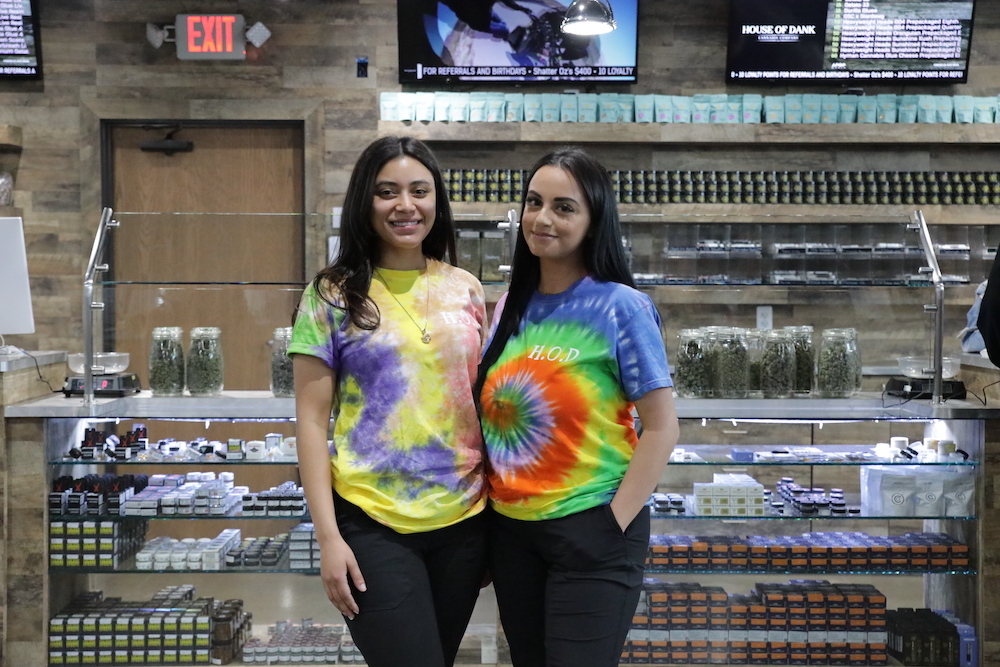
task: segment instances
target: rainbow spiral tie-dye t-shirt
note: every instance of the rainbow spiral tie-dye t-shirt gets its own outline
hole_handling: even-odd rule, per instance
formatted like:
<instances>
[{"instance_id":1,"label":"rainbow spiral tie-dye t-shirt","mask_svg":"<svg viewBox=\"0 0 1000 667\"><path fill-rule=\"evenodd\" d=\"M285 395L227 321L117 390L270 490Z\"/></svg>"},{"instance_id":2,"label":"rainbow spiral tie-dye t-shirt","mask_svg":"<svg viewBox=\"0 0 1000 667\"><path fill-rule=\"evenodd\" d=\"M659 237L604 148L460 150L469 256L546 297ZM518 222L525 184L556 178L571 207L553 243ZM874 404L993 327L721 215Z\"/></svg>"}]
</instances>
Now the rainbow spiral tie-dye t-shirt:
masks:
<instances>
[{"instance_id":1,"label":"rainbow spiral tie-dye t-shirt","mask_svg":"<svg viewBox=\"0 0 1000 667\"><path fill-rule=\"evenodd\" d=\"M596 281L588 276L557 295L533 294L518 331L510 338L497 362L491 367L482 391L482 428L489 457L490 501L498 512L514 519L535 520L561 517L610 502L625 473L637 442L632 402L653 389L672 386L657 311L648 296L623 284Z\"/></svg>"},{"instance_id":2,"label":"rainbow spiral tie-dye t-shirt","mask_svg":"<svg viewBox=\"0 0 1000 667\"><path fill-rule=\"evenodd\" d=\"M481 432L472 396L485 330L485 300L482 286L469 272L429 259L426 271L394 271L380 268L368 292L379 308L380 324L375 331L362 330L351 324L346 312L321 299L311 284L302 296L288 354L305 354L320 358L335 372L337 402L333 411L334 427L331 466L335 489L340 496L363 509L372 518L402 533L421 532L446 527L483 510L486 501ZM424 322L431 341L425 345L421 340ZM330 299L339 304L336 293Z\"/></svg>"}]
</instances>

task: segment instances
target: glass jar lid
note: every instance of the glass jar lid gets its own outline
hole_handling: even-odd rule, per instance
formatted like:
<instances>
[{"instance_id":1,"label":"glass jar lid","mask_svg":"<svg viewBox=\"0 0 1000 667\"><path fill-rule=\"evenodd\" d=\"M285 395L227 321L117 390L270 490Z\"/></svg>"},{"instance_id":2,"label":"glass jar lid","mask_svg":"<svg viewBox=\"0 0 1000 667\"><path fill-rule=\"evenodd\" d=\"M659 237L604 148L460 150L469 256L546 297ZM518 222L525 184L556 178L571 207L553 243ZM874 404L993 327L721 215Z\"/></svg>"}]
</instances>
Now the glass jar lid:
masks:
<instances>
[{"instance_id":1,"label":"glass jar lid","mask_svg":"<svg viewBox=\"0 0 1000 667\"><path fill-rule=\"evenodd\" d=\"M183 334L183 329L180 327L156 327L152 329L152 335L154 339L180 338Z\"/></svg>"},{"instance_id":2,"label":"glass jar lid","mask_svg":"<svg viewBox=\"0 0 1000 667\"><path fill-rule=\"evenodd\" d=\"M221 329L217 327L196 327L191 329L191 338L218 338L221 334Z\"/></svg>"},{"instance_id":3,"label":"glass jar lid","mask_svg":"<svg viewBox=\"0 0 1000 667\"><path fill-rule=\"evenodd\" d=\"M293 329L292 327L279 327L274 329L273 333L273 337L277 340L288 340L291 338Z\"/></svg>"}]
</instances>

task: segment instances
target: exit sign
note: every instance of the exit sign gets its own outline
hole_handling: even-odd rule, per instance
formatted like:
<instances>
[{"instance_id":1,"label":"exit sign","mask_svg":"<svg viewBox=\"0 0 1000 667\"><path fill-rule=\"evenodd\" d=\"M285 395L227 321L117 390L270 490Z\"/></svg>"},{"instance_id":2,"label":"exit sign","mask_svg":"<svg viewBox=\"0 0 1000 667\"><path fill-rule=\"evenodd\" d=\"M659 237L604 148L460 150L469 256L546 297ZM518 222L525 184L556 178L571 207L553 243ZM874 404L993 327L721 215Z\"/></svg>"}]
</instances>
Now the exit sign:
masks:
<instances>
[{"instance_id":1,"label":"exit sign","mask_svg":"<svg viewBox=\"0 0 1000 667\"><path fill-rule=\"evenodd\" d=\"M175 36L178 58L192 60L246 60L246 23L243 15L215 14L208 15L196 14L182 14L175 17Z\"/></svg>"}]
</instances>

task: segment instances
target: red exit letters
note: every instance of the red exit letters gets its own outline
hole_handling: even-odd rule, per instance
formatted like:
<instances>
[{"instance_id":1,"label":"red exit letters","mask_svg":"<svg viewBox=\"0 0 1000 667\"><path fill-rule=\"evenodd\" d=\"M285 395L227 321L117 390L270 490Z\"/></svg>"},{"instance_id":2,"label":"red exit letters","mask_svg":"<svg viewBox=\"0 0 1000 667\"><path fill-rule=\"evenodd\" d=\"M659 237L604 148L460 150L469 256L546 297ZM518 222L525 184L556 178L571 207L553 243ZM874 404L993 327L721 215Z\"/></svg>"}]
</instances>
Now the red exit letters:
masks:
<instances>
[{"instance_id":1,"label":"red exit letters","mask_svg":"<svg viewBox=\"0 0 1000 667\"><path fill-rule=\"evenodd\" d=\"M228 15L210 15L189 14L175 16L175 28L178 59L194 60L245 60L246 35L246 25L244 17L240 14Z\"/></svg>"},{"instance_id":2,"label":"red exit letters","mask_svg":"<svg viewBox=\"0 0 1000 667\"><path fill-rule=\"evenodd\" d=\"M192 53L233 53L233 26L236 20L234 15L210 15L206 16L190 15L187 18L187 50Z\"/></svg>"}]
</instances>

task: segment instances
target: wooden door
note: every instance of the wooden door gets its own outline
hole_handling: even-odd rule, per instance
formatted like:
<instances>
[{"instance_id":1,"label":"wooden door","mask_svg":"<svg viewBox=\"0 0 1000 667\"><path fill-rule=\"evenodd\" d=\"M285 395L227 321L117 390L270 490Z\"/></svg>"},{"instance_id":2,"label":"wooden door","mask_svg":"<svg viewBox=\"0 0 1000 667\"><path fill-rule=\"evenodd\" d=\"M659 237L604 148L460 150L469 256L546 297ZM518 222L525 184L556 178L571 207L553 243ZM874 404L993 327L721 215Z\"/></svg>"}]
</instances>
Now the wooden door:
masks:
<instances>
[{"instance_id":1,"label":"wooden door","mask_svg":"<svg viewBox=\"0 0 1000 667\"><path fill-rule=\"evenodd\" d=\"M131 369L144 378L151 329L158 326L221 327L225 365L226 389L267 389L270 376L268 342L275 327L288 326L298 292L290 285L303 280L303 149L301 128L249 127L183 129L174 136L194 142L194 151L170 155L140 150L142 142L162 138L166 131L117 126L112 132L115 213L122 226L114 231L113 275L117 282L141 283L116 287L113 300L114 342L116 350L131 353ZM269 283L262 287L237 283Z\"/></svg>"},{"instance_id":2,"label":"wooden door","mask_svg":"<svg viewBox=\"0 0 1000 667\"><path fill-rule=\"evenodd\" d=\"M113 231L112 271L116 287L104 293L111 329L105 337L116 351L131 353L130 370L138 374L144 387L148 386L147 362L151 331L158 326L182 326L186 350L192 327L221 327L225 390L269 390L271 337L275 327L288 326L304 279L303 134L301 127L252 126L183 128L173 138L192 141L195 149L171 155L140 150L143 142L163 138L168 130L120 126L110 128L114 212L121 226ZM226 423L212 424L148 421L150 439L190 440L200 436L224 441L229 438L262 439L268 431L294 435L293 424ZM245 465L226 468L236 473L236 481L257 492L298 476L294 467ZM151 526L150 534L199 537L217 534L223 522L159 522ZM242 529L254 535L271 535L288 529L288 522L258 521ZM142 472L183 473L176 466ZM195 465L190 470L216 469Z\"/></svg>"}]
</instances>

